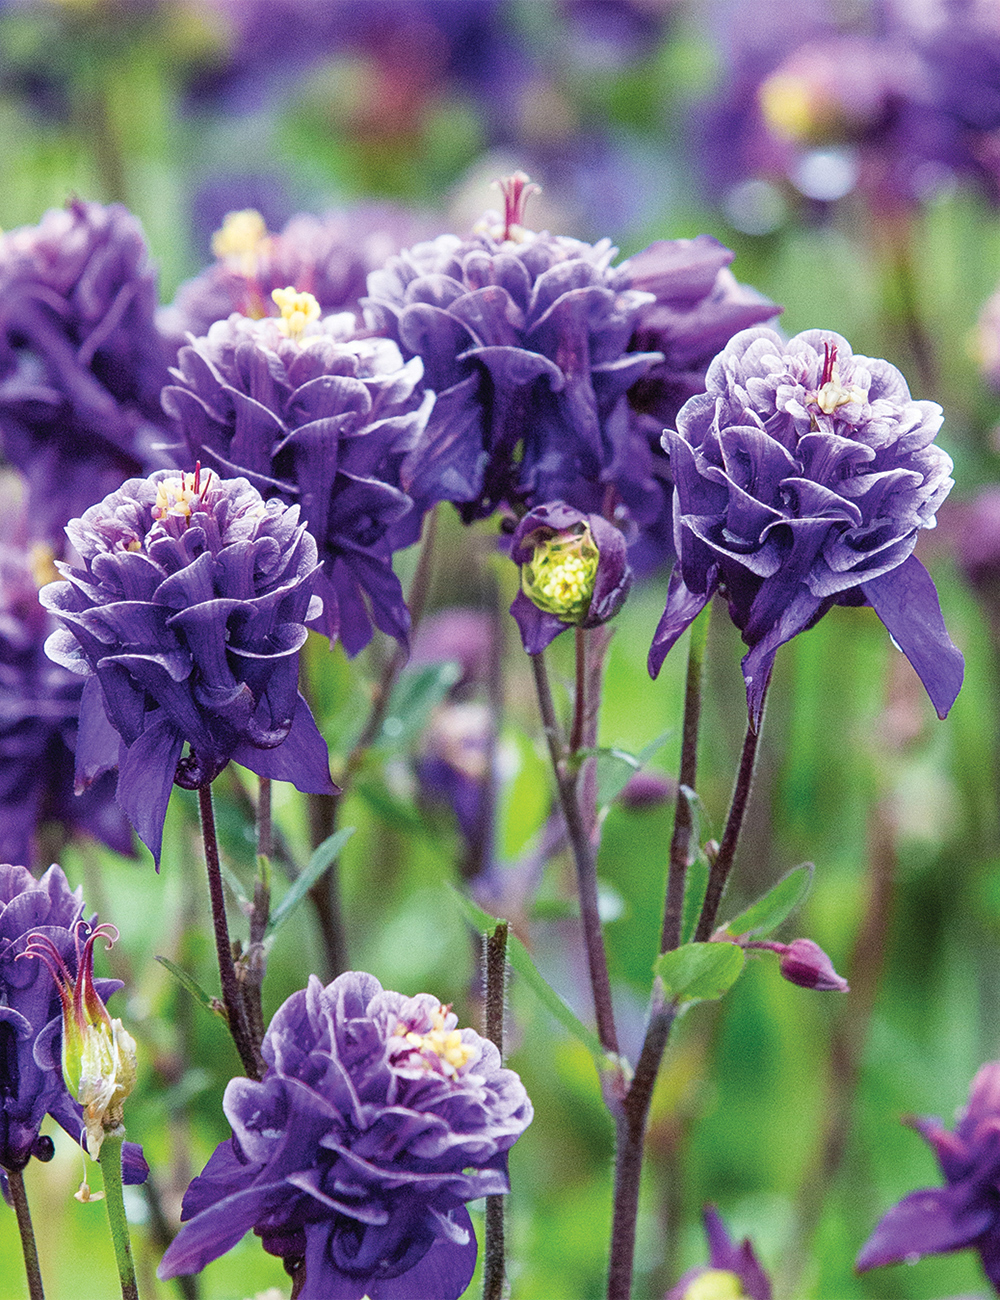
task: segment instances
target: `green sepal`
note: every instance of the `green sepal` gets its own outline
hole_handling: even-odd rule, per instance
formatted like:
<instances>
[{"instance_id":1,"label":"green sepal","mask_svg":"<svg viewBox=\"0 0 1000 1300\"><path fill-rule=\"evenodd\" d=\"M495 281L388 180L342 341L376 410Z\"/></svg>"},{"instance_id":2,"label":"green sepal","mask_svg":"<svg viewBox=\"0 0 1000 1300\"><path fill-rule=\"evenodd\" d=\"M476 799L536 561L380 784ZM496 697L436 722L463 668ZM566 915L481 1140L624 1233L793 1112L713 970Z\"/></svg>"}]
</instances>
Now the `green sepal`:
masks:
<instances>
[{"instance_id":1,"label":"green sepal","mask_svg":"<svg viewBox=\"0 0 1000 1300\"><path fill-rule=\"evenodd\" d=\"M510 964L559 1023L574 1037L584 1045L593 1057L599 1073L621 1070L621 1062L606 1052L596 1034L581 1022L572 1010L539 972L524 944L510 931L508 937L507 954ZM448 886L467 922L476 930L483 934L492 933L498 921L504 919L495 917L480 908L453 886Z\"/></svg>"},{"instance_id":2,"label":"green sepal","mask_svg":"<svg viewBox=\"0 0 1000 1300\"><path fill-rule=\"evenodd\" d=\"M288 919L301 902L307 893L318 881L339 855L345 843L354 833L355 827L345 827L329 836L314 851L306 867L292 884L279 903L272 911L265 930L265 939L270 938Z\"/></svg>"},{"instance_id":3,"label":"green sepal","mask_svg":"<svg viewBox=\"0 0 1000 1300\"><path fill-rule=\"evenodd\" d=\"M792 869L761 897L726 925L725 933L734 937L749 935L766 935L772 932L796 909L804 902L811 889L814 872L813 863L805 863Z\"/></svg>"},{"instance_id":4,"label":"green sepal","mask_svg":"<svg viewBox=\"0 0 1000 1300\"><path fill-rule=\"evenodd\" d=\"M174 977L194 998L205 1009L211 1013L225 1019L226 1013L219 999L207 993L197 981L188 972L171 960L161 955L156 955L155 959L167 969Z\"/></svg>"},{"instance_id":5,"label":"green sepal","mask_svg":"<svg viewBox=\"0 0 1000 1300\"><path fill-rule=\"evenodd\" d=\"M719 999L732 987L742 971L746 954L738 945L728 942L686 943L676 949L660 955L654 964L654 972L664 984L664 999L681 1005L698 1001Z\"/></svg>"}]
</instances>

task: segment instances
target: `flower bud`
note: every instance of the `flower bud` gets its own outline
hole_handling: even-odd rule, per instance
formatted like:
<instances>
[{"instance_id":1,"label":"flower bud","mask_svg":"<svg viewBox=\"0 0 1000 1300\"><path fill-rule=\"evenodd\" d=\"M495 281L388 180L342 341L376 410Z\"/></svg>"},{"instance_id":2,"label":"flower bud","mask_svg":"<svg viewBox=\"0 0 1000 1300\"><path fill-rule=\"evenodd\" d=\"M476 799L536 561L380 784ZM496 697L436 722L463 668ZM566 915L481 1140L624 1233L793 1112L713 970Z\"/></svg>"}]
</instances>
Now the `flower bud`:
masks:
<instances>
[{"instance_id":1,"label":"flower bud","mask_svg":"<svg viewBox=\"0 0 1000 1300\"><path fill-rule=\"evenodd\" d=\"M837 974L829 957L816 943L809 939L799 938L786 945L778 942L761 940L745 943L745 948L769 950L778 954L780 959L780 973L786 980L802 987L823 991L850 991L847 981Z\"/></svg>"},{"instance_id":2,"label":"flower bud","mask_svg":"<svg viewBox=\"0 0 1000 1300\"><path fill-rule=\"evenodd\" d=\"M586 514L560 501L537 507L521 520L512 538L511 558L521 566L521 590L510 608L519 626L526 652L536 655L567 626L595 627L617 614L631 586L632 574L626 559L626 542L620 530L598 515Z\"/></svg>"}]
</instances>

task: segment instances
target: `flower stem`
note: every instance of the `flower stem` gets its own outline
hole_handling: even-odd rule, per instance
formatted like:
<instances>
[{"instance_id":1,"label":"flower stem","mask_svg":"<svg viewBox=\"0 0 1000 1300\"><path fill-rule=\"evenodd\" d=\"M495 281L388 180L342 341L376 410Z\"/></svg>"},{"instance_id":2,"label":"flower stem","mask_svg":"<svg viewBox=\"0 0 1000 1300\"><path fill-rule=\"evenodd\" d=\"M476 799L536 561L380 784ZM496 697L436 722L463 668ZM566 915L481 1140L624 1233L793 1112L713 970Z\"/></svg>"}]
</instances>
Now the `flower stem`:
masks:
<instances>
[{"instance_id":1,"label":"flower stem","mask_svg":"<svg viewBox=\"0 0 1000 1300\"><path fill-rule=\"evenodd\" d=\"M690 631L681 750L674 824L670 848L668 878L661 942L661 952L671 951L680 945L684 895L687 872L691 859L692 814L689 798L685 791L694 791L697 773L697 747L701 705L703 666L710 612L710 605L695 619Z\"/></svg>"},{"instance_id":2,"label":"flower stem","mask_svg":"<svg viewBox=\"0 0 1000 1300\"><path fill-rule=\"evenodd\" d=\"M556 781L559 798L575 863L582 923L599 1038L606 1052L617 1054L618 1048L609 975L599 913L595 856L583 819L577 795L577 777L574 767L566 761L568 757L555 713L543 652L530 657L544 730Z\"/></svg>"},{"instance_id":3,"label":"flower stem","mask_svg":"<svg viewBox=\"0 0 1000 1300\"><path fill-rule=\"evenodd\" d=\"M30 1300L44 1300L44 1295L36 1244L23 1177L23 1171L19 1170L13 1171L7 1170L8 1184L15 1211L21 1242Z\"/></svg>"},{"instance_id":4,"label":"flower stem","mask_svg":"<svg viewBox=\"0 0 1000 1300\"><path fill-rule=\"evenodd\" d=\"M102 1170L109 1225L115 1252L123 1300L138 1300L139 1295L124 1205L122 1179L122 1150L123 1134L120 1130L118 1134L105 1133L101 1146L99 1160Z\"/></svg>"},{"instance_id":5,"label":"flower stem","mask_svg":"<svg viewBox=\"0 0 1000 1300\"><path fill-rule=\"evenodd\" d=\"M502 1058L503 1051L504 1007L508 922L502 921L486 936L485 955L485 1022L486 1035L496 1046ZM502 1300L505 1277L505 1232L503 1195L488 1195L486 1199L486 1212L483 1287L483 1300Z\"/></svg>"},{"instance_id":6,"label":"flower stem","mask_svg":"<svg viewBox=\"0 0 1000 1300\"><path fill-rule=\"evenodd\" d=\"M259 1057L259 1045L254 1043L249 1028L239 984L235 969L227 922L210 782L200 786L198 792L210 898L223 1001L227 1013L229 1028L247 1076L259 1080L263 1074L263 1064Z\"/></svg>"},{"instance_id":7,"label":"flower stem","mask_svg":"<svg viewBox=\"0 0 1000 1300\"><path fill-rule=\"evenodd\" d=\"M706 942L711 938L722 897L734 861L737 844L749 798L759 739L760 727L763 721L763 713L757 731L749 723L745 735L734 792L719 848L711 863L706 893L694 938L695 942Z\"/></svg>"}]
</instances>

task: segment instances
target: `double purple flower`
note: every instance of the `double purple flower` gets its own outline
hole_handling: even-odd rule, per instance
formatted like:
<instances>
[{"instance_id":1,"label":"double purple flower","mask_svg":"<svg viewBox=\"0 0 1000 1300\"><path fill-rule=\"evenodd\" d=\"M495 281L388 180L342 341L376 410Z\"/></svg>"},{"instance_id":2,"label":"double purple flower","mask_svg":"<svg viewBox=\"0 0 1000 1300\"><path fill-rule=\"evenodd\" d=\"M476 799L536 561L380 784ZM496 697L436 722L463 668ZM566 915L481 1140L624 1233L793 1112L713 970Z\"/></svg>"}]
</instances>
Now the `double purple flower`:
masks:
<instances>
[{"instance_id":1,"label":"double purple flower","mask_svg":"<svg viewBox=\"0 0 1000 1300\"><path fill-rule=\"evenodd\" d=\"M299 505L303 521L316 542L322 567L315 588L324 603L318 627L332 639L339 636L349 654L356 654L372 637L372 623L404 643L409 635L409 615L400 584L392 568L392 550L416 540L422 519L398 484L401 463L423 431L433 398L421 386L422 367L419 359L404 364L395 345L383 339L354 339L354 319L345 313L311 323L292 335L284 321L233 316L212 326L205 338L193 339L180 352L175 380L164 392L164 407L177 421L192 456L226 474L243 474L265 497Z\"/></svg>"},{"instance_id":2,"label":"double purple flower","mask_svg":"<svg viewBox=\"0 0 1000 1300\"><path fill-rule=\"evenodd\" d=\"M933 582L912 553L919 530L935 526L935 512L951 487L951 459L932 442L943 418L938 405L912 399L901 373L886 361L854 356L846 340L828 331L807 331L786 343L772 330L756 327L739 333L709 367L706 393L689 400L663 438L674 480L674 533L678 559L648 660L654 677L668 651L716 591L724 594L749 650L743 661L750 718L756 728L777 648L817 621L834 604L871 605L917 671L940 717L946 716L961 686L964 660L947 635Z\"/></svg>"},{"instance_id":3,"label":"double purple flower","mask_svg":"<svg viewBox=\"0 0 1000 1300\"><path fill-rule=\"evenodd\" d=\"M155 326L156 276L139 222L122 206L74 201L65 209L48 211L38 226L16 229L0 237L0 439L5 457L24 473L29 487L32 535L60 546L64 524L120 484L124 478L170 462L157 448L168 437L160 406L160 391L167 378L160 337Z\"/></svg>"},{"instance_id":4,"label":"double purple flower","mask_svg":"<svg viewBox=\"0 0 1000 1300\"><path fill-rule=\"evenodd\" d=\"M197 1271L232 1247L252 1227L266 1248L293 1268L304 1260L306 1277L300 1300L457 1300L472 1278L478 1248L465 1203L480 1196L508 1192L507 1152L532 1119L532 1106L517 1075L501 1066L497 1048L470 1029L457 1030L456 1017L429 994L408 997L383 990L374 976L350 971L324 988L315 976L277 1011L265 1036L261 1052L269 1068L261 1082L234 1078L227 1087L223 1107L233 1130L188 1189L181 1208L184 1225L157 1270L163 1279Z\"/></svg>"},{"instance_id":5,"label":"double purple flower","mask_svg":"<svg viewBox=\"0 0 1000 1300\"><path fill-rule=\"evenodd\" d=\"M37 956L25 956L30 936L40 935L49 941L75 979L78 966L81 937L93 931L96 916L86 922L80 889L71 891L61 867L54 865L37 881L23 866L0 864L0 1170L20 1171L32 1156L47 1161L53 1154L51 1139L39 1135L39 1127L48 1113L78 1142L84 1133L83 1111L68 1091L61 1066L58 1040L62 1030L62 1006L57 987L48 968ZM143 1182L148 1171L139 1146L126 1142L123 1153L125 1182ZM94 984L103 1001L123 985L118 980L99 979Z\"/></svg>"},{"instance_id":6,"label":"double purple flower","mask_svg":"<svg viewBox=\"0 0 1000 1300\"><path fill-rule=\"evenodd\" d=\"M49 638L45 649L56 662L87 678L82 697L76 757L77 782L83 785L118 764L118 801L158 862L166 807L174 780L189 789L207 784L231 759L266 777L292 781L301 791L332 792L326 746L297 687L299 649L307 637L305 621L317 612L312 590L317 563L315 542L298 521L298 511L274 499L266 503L245 479L221 480L208 469L184 476L164 469L145 479L133 479L66 528L82 565L60 564L66 580L43 588L42 602L66 624Z\"/></svg>"}]
</instances>

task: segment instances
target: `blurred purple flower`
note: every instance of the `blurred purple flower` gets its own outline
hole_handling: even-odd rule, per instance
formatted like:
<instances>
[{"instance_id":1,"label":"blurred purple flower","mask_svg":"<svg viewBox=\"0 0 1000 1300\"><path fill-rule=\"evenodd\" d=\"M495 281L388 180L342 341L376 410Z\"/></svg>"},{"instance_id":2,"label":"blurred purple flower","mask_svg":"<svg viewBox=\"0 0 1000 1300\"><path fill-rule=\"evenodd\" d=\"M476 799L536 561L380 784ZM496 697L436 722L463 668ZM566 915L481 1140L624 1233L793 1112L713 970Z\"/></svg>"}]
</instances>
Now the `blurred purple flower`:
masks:
<instances>
[{"instance_id":1,"label":"blurred purple flower","mask_svg":"<svg viewBox=\"0 0 1000 1300\"><path fill-rule=\"evenodd\" d=\"M422 433L433 398L423 389L421 361L404 364L396 346L385 339L354 339L352 318L346 313L309 324L297 337L283 333L284 320L249 320L235 314L181 350L173 384L164 389L164 409L177 420L191 455L227 474L242 474L266 497L299 504L304 522L317 544L322 568L314 586L324 608L315 625L353 655L369 643L373 623L405 644L409 631L409 614L398 577L392 569L392 552L419 537L422 516L399 486L400 463Z\"/></svg>"},{"instance_id":2,"label":"blurred purple flower","mask_svg":"<svg viewBox=\"0 0 1000 1300\"><path fill-rule=\"evenodd\" d=\"M227 1087L223 1106L234 1136L221 1144L184 1196L181 1231L167 1251L157 1273L162 1279L195 1272L234 1246L253 1227L267 1251L285 1258L287 1268L305 1260L306 1277L300 1300L457 1300L472 1278L478 1248L465 1202L509 1190L507 1152L532 1119L532 1106L516 1074L502 1068L496 1047L470 1029L457 1030L455 1016L428 993L411 998L384 990L371 975L349 971L324 988L315 976L277 1011L264 1038L262 1054L269 1067L261 1082L234 1078Z\"/></svg>"},{"instance_id":3,"label":"blurred purple flower","mask_svg":"<svg viewBox=\"0 0 1000 1300\"><path fill-rule=\"evenodd\" d=\"M494 618L489 611L471 608L450 607L425 616L421 621L414 636L409 663L410 667L453 661L461 667L461 678L449 689L449 698L464 699L479 686L487 682L494 653Z\"/></svg>"},{"instance_id":4,"label":"blurred purple flower","mask_svg":"<svg viewBox=\"0 0 1000 1300\"><path fill-rule=\"evenodd\" d=\"M0 479L0 860L35 865L38 860L37 832L42 822L59 821L69 833L89 833L121 854L133 854L131 828L114 798L114 778L106 773L79 796L74 795L74 757L83 681L76 675L53 663L44 652L44 641L57 624L41 606L27 546L25 516L10 482Z\"/></svg>"},{"instance_id":5,"label":"blurred purple flower","mask_svg":"<svg viewBox=\"0 0 1000 1300\"><path fill-rule=\"evenodd\" d=\"M365 292L367 274L424 231L427 225L405 209L385 204L367 204L343 211L331 211L319 216L300 214L292 217L278 233L269 233L260 214L251 209L229 213L213 240L216 262L180 286L172 304L159 310L156 323L166 340L171 360L187 340L188 333L204 337L213 323L226 320L234 311L255 318L280 315L271 297L272 290L289 286L315 296L324 314L351 310L360 321L360 299Z\"/></svg>"},{"instance_id":6,"label":"blurred purple flower","mask_svg":"<svg viewBox=\"0 0 1000 1300\"><path fill-rule=\"evenodd\" d=\"M747 1296L748 1300L771 1300L772 1290L770 1282L760 1265L748 1237L738 1245L732 1241L715 1207L710 1205L704 1208L703 1220L709 1247L709 1265L694 1268L685 1273L674 1287L666 1293L664 1300L688 1300L693 1284L707 1277L719 1283L719 1289L713 1294ZM702 1289L695 1288L697 1295L707 1297L713 1293L702 1281ZM732 1285L739 1286L739 1291L732 1291ZM730 1289L722 1289L727 1282Z\"/></svg>"},{"instance_id":7,"label":"blurred purple flower","mask_svg":"<svg viewBox=\"0 0 1000 1300\"><path fill-rule=\"evenodd\" d=\"M785 343L774 331L761 327L739 333L709 367L706 393L689 400L664 438L674 478L674 526L678 560L649 656L649 670L655 677L667 652L717 590L726 595L732 617L750 650L742 661L751 723L756 727L777 648L814 624L834 604L871 605L917 671L940 717L946 716L961 686L964 660L947 635L932 579L912 553L919 530L935 525L935 511L952 486L950 457L932 442L943 417L936 403L912 400L903 376L889 362L854 355L845 339L828 331L808 331Z\"/></svg>"},{"instance_id":8,"label":"blurred purple flower","mask_svg":"<svg viewBox=\"0 0 1000 1300\"><path fill-rule=\"evenodd\" d=\"M87 679L82 697L76 759L77 782L83 786L118 763L118 801L158 863L165 814L173 782L192 789L211 781L231 759L266 777L292 781L301 791L332 792L326 746L298 689L298 650L305 640L317 562L315 541L298 522L298 510L273 500L266 503L245 479L221 480L209 470L181 476L165 469L144 480L133 478L66 528L82 567L59 563L66 581L44 587L41 602L65 623L45 644L49 656Z\"/></svg>"},{"instance_id":9,"label":"blurred purple flower","mask_svg":"<svg viewBox=\"0 0 1000 1300\"><path fill-rule=\"evenodd\" d=\"M943 1188L927 1188L910 1193L884 1215L857 1257L855 1267L859 1272L904 1261L911 1262L925 1255L971 1248L978 1250L987 1276L995 1289L1000 1290L1000 1201L996 1192L1000 1173L1000 1060L985 1064L973 1079L969 1100L953 1132L946 1130L936 1118L909 1116L903 1121L918 1131L933 1149L947 1186Z\"/></svg>"},{"instance_id":10,"label":"blurred purple flower","mask_svg":"<svg viewBox=\"0 0 1000 1300\"><path fill-rule=\"evenodd\" d=\"M169 462L157 447L167 437L159 399L167 375L155 322L156 277L138 221L122 207L74 200L67 208L47 212L38 226L15 229L0 237L0 438L6 458L22 471L29 485L31 534L60 546L64 524L130 476Z\"/></svg>"},{"instance_id":11,"label":"blurred purple flower","mask_svg":"<svg viewBox=\"0 0 1000 1300\"><path fill-rule=\"evenodd\" d=\"M44 1160L52 1158L52 1140L38 1135L43 1116L50 1114L76 1142L85 1135L82 1109L67 1090L59 1057L62 1026L62 1006L56 984L45 964L35 956L24 956L30 935L41 935L50 941L75 979L82 940L95 926L96 916L85 922L80 888L72 892L61 868L55 864L37 881L23 866L0 864L0 1169L21 1171L32 1156ZM124 1181L131 1183L144 1182L148 1169L138 1145L124 1144ZM94 982L98 994L104 1000L123 985L117 980L99 979Z\"/></svg>"},{"instance_id":12,"label":"blurred purple flower","mask_svg":"<svg viewBox=\"0 0 1000 1300\"><path fill-rule=\"evenodd\" d=\"M996 632L1000 634L1000 486L990 486L983 489L972 498L949 507L945 527L953 540L959 564L967 580L979 598Z\"/></svg>"},{"instance_id":13,"label":"blurred purple flower","mask_svg":"<svg viewBox=\"0 0 1000 1300\"><path fill-rule=\"evenodd\" d=\"M373 327L399 343L404 356L420 355L437 400L425 434L403 465L403 486L418 499L456 501L465 521L488 516L503 503L517 510L555 500L651 531L665 513L665 460L650 439L662 429L662 408L679 403L721 341L742 325L774 316L775 306L730 287L723 268L731 255L713 240L661 241L618 267L611 266L616 251L606 239L592 245L523 227L524 202L534 188L520 172L504 183L505 218L489 213L472 239L447 235L404 252L370 276L366 310ZM639 410L628 406L635 392Z\"/></svg>"},{"instance_id":14,"label":"blurred purple flower","mask_svg":"<svg viewBox=\"0 0 1000 1300\"><path fill-rule=\"evenodd\" d=\"M521 519L511 539L511 559L521 567L521 587L509 610L518 624L526 653L538 654L558 635L571 626L596 627L612 618L625 602L633 577L626 558L626 541L620 530L599 515L585 514L559 501L536 507Z\"/></svg>"}]
</instances>

